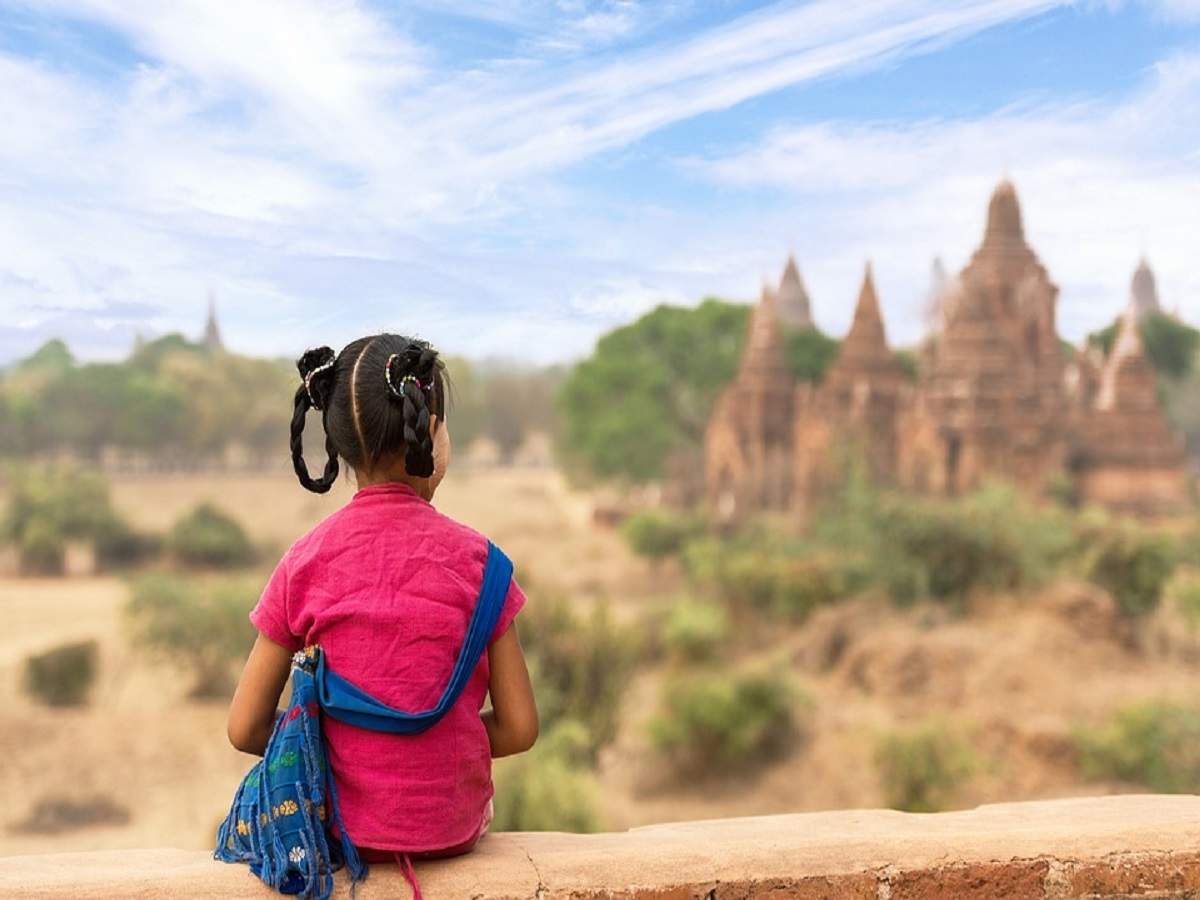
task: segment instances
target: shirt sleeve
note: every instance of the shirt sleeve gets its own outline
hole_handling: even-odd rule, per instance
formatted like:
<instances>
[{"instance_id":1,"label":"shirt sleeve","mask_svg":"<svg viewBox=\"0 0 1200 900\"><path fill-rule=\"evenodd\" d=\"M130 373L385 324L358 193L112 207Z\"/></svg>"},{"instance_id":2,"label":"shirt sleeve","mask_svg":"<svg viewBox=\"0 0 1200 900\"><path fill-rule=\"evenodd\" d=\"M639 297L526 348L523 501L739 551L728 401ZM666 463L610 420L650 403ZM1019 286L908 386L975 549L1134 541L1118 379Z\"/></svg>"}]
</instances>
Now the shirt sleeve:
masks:
<instances>
[{"instance_id":1,"label":"shirt sleeve","mask_svg":"<svg viewBox=\"0 0 1200 900\"><path fill-rule=\"evenodd\" d=\"M528 599L514 577L510 582L509 587L500 616L492 635L489 645L501 637L507 630Z\"/></svg>"},{"instance_id":2,"label":"shirt sleeve","mask_svg":"<svg viewBox=\"0 0 1200 900\"><path fill-rule=\"evenodd\" d=\"M292 633L288 621L287 611L288 607L288 577L285 556L275 568L257 603L249 615L250 621L261 634L277 644L293 652L300 650L303 645L302 639Z\"/></svg>"}]
</instances>

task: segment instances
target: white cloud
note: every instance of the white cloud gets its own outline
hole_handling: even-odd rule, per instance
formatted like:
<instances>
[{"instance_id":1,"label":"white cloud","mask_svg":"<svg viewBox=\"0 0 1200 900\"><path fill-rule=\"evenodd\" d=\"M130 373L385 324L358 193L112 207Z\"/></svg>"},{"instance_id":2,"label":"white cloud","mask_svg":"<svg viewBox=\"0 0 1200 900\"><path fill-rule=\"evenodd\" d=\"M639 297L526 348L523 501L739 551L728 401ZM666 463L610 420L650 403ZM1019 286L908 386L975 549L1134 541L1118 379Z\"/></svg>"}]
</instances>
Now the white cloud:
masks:
<instances>
[{"instance_id":1,"label":"white cloud","mask_svg":"<svg viewBox=\"0 0 1200 900\"><path fill-rule=\"evenodd\" d=\"M832 235L864 236L858 212L827 204L831 223L799 227L800 210L698 223L682 211L656 209L651 197L623 212L579 208L579 192L562 173L588 159L700 114L717 112L786 86L899 59L1003 22L1036 15L1068 0L821 0L773 5L681 38L662 36L625 53L612 51L688 4L493 0L462 13L511 27L518 36L517 55L448 70L446 49L419 45L395 22L352 0L275 0L239 5L195 0L43 0L38 14L79 18L116 31L143 59L103 84L55 64L0 54L0 283L14 319L53 320L45 306L99 311L118 303L155 305L154 328L191 326L207 287L216 287L233 344L244 334L248 349L282 353L312 341L304 330L342 310L346 337L392 313L387 298L406 297L405 315L423 316L444 343L475 351L534 346L543 359L581 350L602 321L665 297L728 291L750 296L790 242L808 258L811 244L834 261L861 249L856 239L833 249ZM958 170L938 143L945 132L980 154L980 169L948 180L941 193L978 215L979 192L1001 167L985 122L956 126L937 122L901 130L828 125L774 134L744 156L782 180L792 176L797 156L825 161L796 176L861 197L852 163L864 162L878 197L858 210L891 216L884 193L911 199L914 180ZM1067 129L1042 115L1004 112L1037 147L1073 146ZM732 185L734 160L708 160L705 169ZM837 277L838 268L805 267L811 281ZM897 224L890 236L916 244L917 233ZM1009 140L1011 166L1024 165L1024 148ZM417 5L461 12L442 0L423 0ZM1080 120L1107 113L1080 106ZM934 248L913 247L906 252L921 259ZM9 335L0 358L22 339Z\"/></svg>"},{"instance_id":2,"label":"white cloud","mask_svg":"<svg viewBox=\"0 0 1200 900\"><path fill-rule=\"evenodd\" d=\"M769 187L821 225L805 228L807 243L798 248L802 259L819 259L813 286L819 312L833 329L843 327L849 316L850 283L865 257L874 257L891 331L903 341L915 338L930 257L939 252L956 267L964 264L980 238L987 196L1001 174L1011 174L1022 198L1027 235L1061 288L1060 327L1072 338L1110 321L1125 301L1125 290L1140 252L1149 254L1168 305L1179 301L1188 315L1200 319L1200 280L1191 249L1200 220L1194 201L1200 194L1200 56L1180 56L1157 66L1147 88L1122 103L1047 103L1003 109L980 118L887 125L834 122L779 128L725 156L687 159L683 164L698 174L741 189ZM833 297L828 289L835 278L839 286Z\"/></svg>"}]
</instances>

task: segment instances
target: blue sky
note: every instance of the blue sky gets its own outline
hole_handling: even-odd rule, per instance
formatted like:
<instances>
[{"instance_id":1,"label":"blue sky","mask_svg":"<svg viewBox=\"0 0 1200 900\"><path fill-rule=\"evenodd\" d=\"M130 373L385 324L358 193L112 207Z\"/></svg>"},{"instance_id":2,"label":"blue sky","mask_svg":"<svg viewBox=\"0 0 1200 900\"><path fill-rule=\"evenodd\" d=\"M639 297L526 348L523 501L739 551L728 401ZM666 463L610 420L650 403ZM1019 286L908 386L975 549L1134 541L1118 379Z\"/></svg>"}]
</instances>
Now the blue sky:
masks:
<instances>
[{"instance_id":1,"label":"blue sky","mask_svg":"<svg viewBox=\"0 0 1200 900\"><path fill-rule=\"evenodd\" d=\"M584 355L598 334L661 302L692 303L708 293L750 300L795 252L823 329L839 335L847 325L865 261L872 260L890 335L897 344L919 339L933 257L957 271L978 243L988 194L1005 174L1017 183L1030 240L1060 288L1059 330L1074 340L1120 311L1139 255L1149 256L1165 304L1200 322L1200 0L878 0L740 3L729 0L407 0L403 3L297 0L220 3L209 0L0 0L0 366L61 335L82 358L123 357L136 333L199 332L211 290L229 346L246 353L285 354L383 329L424 335L447 351L548 362Z\"/></svg>"}]
</instances>

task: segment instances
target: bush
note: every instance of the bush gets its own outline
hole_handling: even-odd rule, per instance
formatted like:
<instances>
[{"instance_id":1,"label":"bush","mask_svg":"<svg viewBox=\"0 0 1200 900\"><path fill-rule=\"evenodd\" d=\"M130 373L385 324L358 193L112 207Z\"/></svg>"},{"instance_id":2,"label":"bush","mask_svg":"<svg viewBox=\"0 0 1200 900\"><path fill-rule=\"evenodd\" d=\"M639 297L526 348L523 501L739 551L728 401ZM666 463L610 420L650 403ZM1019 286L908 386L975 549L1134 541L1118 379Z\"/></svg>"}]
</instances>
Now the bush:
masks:
<instances>
[{"instance_id":1,"label":"bush","mask_svg":"<svg viewBox=\"0 0 1200 900\"><path fill-rule=\"evenodd\" d=\"M1112 594L1122 612L1131 617L1141 616L1156 608L1175 565L1173 549L1166 538L1126 524L1090 531L1084 537L1085 545L1083 565L1086 578Z\"/></svg>"},{"instance_id":2,"label":"bush","mask_svg":"<svg viewBox=\"0 0 1200 900\"><path fill-rule=\"evenodd\" d=\"M75 643L66 644L26 659L24 669L24 689L34 698L44 704L57 707L83 705L97 674L98 645L94 639Z\"/></svg>"},{"instance_id":3,"label":"bush","mask_svg":"<svg viewBox=\"0 0 1200 900\"><path fill-rule=\"evenodd\" d=\"M254 549L248 537L238 522L211 504L202 503L175 523L172 529L169 541L170 547L177 559L188 565L214 567L234 567L251 563L254 558Z\"/></svg>"},{"instance_id":4,"label":"bush","mask_svg":"<svg viewBox=\"0 0 1200 900\"><path fill-rule=\"evenodd\" d=\"M966 742L940 724L927 724L907 732L890 734L880 739L876 747L875 758L878 767L887 805L892 808L910 812L935 812L949 807L958 788L976 769L974 754Z\"/></svg>"},{"instance_id":5,"label":"bush","mask_svg":"<svg viewBox=\"0 0 1200 900\"><path fill-rule=\"evenodd\" d=\"M1167 589L1175 608L1182 616L1192 630L1200 628L1200 575L1192 571L1186 571L1172 579Z\"/></svg>"},{"instance_id":6,"label":"bush","mask_svg":"<svg viewBox=\"0 0 1200 900\"><path fill-rule=\"evenodd\" d=\"M725 610L719 605L704 601L684 600L672 605L663 627L663 637L668 650L677 657L689 661L703 661L712 659L728 636L729 624Z\"/></svg>"},{"instance_id":7,"label":"bush","mask_svg":"<svg viewBox=\"0 0 1200 900\"><path fill-rule=\"evenodd\" d=\"M146 649L184 663L191 671L194 678L191 697L214 698L229 696L234 683L230 667L244 659L257 634L247 618L261 586L256 579L237 578L199 583L161 572L145 575L134 582L127 612L134 631L134 641Z\"/></svg>"},{"instance_id":8,"label":"bush","mask_svg":"<svg viewBox=\"0 0 1200 900\"><path fill-rule=\"evenodd\" d=\"M656 560L679 554L688 540L702 530L702 524L695 517L659 510L643 510L629 517L622 526L624 536L633 550L640 555Z\"/></svg>"},{"instance_id":9,"label":"bush","mask_svg":"<svg viewBox=\"0 0 1200 900\"><path fill-rule=\"evenodd\" d=\"M756 611L772 618L795 622L802 621L815 608L835 601L846 595L848 584L842 565L825 553L816 553L810 548L778 544L769 535L761 534L744 534L727 541L709 538L689 542L682 554L685 570L693 581L711 588L734 613Z\"/></svg>"},{"instance_id":10,"label":"bush","mask_svg":"<svg viewBox=\"0 0 1200 900\"><path fill-rule=\"evenodd\" d=\"M598 790L594 780L586 768L592 742L585 725L575 720L563 720L544 736L530 752L498 762L492 831L545 831L596 832L601 828L598 806Z\"/></svg>"},{"instance_id":11,"label":"bush","mask_svg":"<svg viewBox=\"0 0 1200 900\"><path fill-rule=\"evenodd\" d=\"M62 575L65 569L66 542L58 528L48 518L38 517L28 521L22 530L17 543L20 573L27 575Z\"/></svg>"},{"instance_id":12,"label":"bush","mask_svg":"<svg viewBox=\"0 0 1200 900\"><path fill-rule=\"evenodd\" d=\"M1008 486L992 484L961 500L929 500L894 494L880 494L852 478L843 492L816 521L812 540L844 556L846 581L854 587L881 586L901 606L925 598L958 604L976 589L1011 589L1040 583L1068 556L1072 546L1065 512L1034 507Z\"/></svg>"},{"instance_id":13,"label":"bush","mask_svg":"<svg viewBox=\"0 0 1200 900\"><path fill-rule=\"evenodd\" d=\"M1200 710L1162 702L1152 702L1128 707L1115 713L1108 723L1097 729L1078 728L1075 741L1081 771L1085 778L1101 780L1113 779L1142 785L1162 793L1194 793L1200 790Z\"/></svg>"},{"instance_id":14,"label":"bush","mask_svg":"<svg viewBox=\"0 0 1200 900\"><path fill-rule=\"evenodd\" d=\"M700 775L747 769L779 756L797 736L799 731L796 710L811 707L811 700L779 679L757 674L737 676L706 674L698 677L686 676L677 678L665 687L661 712L650 722L650 736L655 747L685 775Z\"/></svg>"},{"instance_id":15,"label":"bush","mask_svg":"<svg viewBox=\"0 0 1200 900\"><path fill-rule=\"evenodd\" d=\"M39 799L24 819L13 824L11 829L18 833L50 835L96 826L128 824L130 817L129 810L106 795L91 795L79 796L73 795L53 795Z\"/></svg>"},{"instance_id":16,"label":"bush","mask_svg":"<svg viewBox=\"0 0 1200 900\"><path fill-rule=\"evenodd\" d=\"M114 535L125 536L132 535L131 529L118 517L111 504L107 483L98 473L73 467L29 466L12 470L9 477L12 486L4 516L0 523L0 537L16 544L22 571L37 574L61 574L64 570L66 542L73 539L91 540L96 548L98 561L108 559L113 548L110 542Z\"/></svg>"},{"instance_id":17,"label":"bush","mask_svg":"<svg viewBox=\"0 0 1200 900\"><path fill-rule=\"evenodd\" d=\"M108 570L130 568L145 562L159 555L162 548L162 540L159 536L136 531L122 521L115 518L95 535L94 544L97 567Z\"/></svg>"},{"instance_id":18,"label":"bush","mask_svg":"<svg viewBox=\"0 0 1200 900\"><path fill-rule=\"evenodd\" d=\"M606 606L596 605L587 618L581 616L561 598L554 597L530 606L521 619L521 636L536 689L541 718L548 727L560 719L573 718L584 724L592 752L612 739L616 732L620 702L639 655L639 644L633 630L615 625Z\"/></svg>"}]
</instances>

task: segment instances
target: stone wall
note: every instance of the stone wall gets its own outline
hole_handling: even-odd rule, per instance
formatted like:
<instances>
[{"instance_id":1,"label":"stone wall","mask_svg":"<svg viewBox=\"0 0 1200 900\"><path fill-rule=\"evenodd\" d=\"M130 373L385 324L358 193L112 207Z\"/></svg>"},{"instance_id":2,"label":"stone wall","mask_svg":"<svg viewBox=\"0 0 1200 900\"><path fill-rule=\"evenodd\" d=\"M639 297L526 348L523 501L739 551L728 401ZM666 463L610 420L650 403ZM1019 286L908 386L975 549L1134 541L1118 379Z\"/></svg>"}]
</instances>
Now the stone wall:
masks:
<instances>
[{"instance_id":1,"label":"stone wall","mask_svg":"<svg viewBox=\"0 0 1200 900\"><path fill-rule=\"evenodd\" d=\"M417 864L424 897L529 900L784 900L936 900L940 898L1033 898L1200 897L1200 796L1128 795L986 806L967 811L922 816L875 809L657 825L620 833L584 835L510 833L490 835L466 858ZM160 849L0 858L0 895L27 898L136 898L163 897L264 898L275 897L242 867L213 862L205 852ZM377 865L355 895L362 900L411 896L394 865ZM349 897L348 887L340 876L336 897Z\"/></svg>"}]
</instances>

